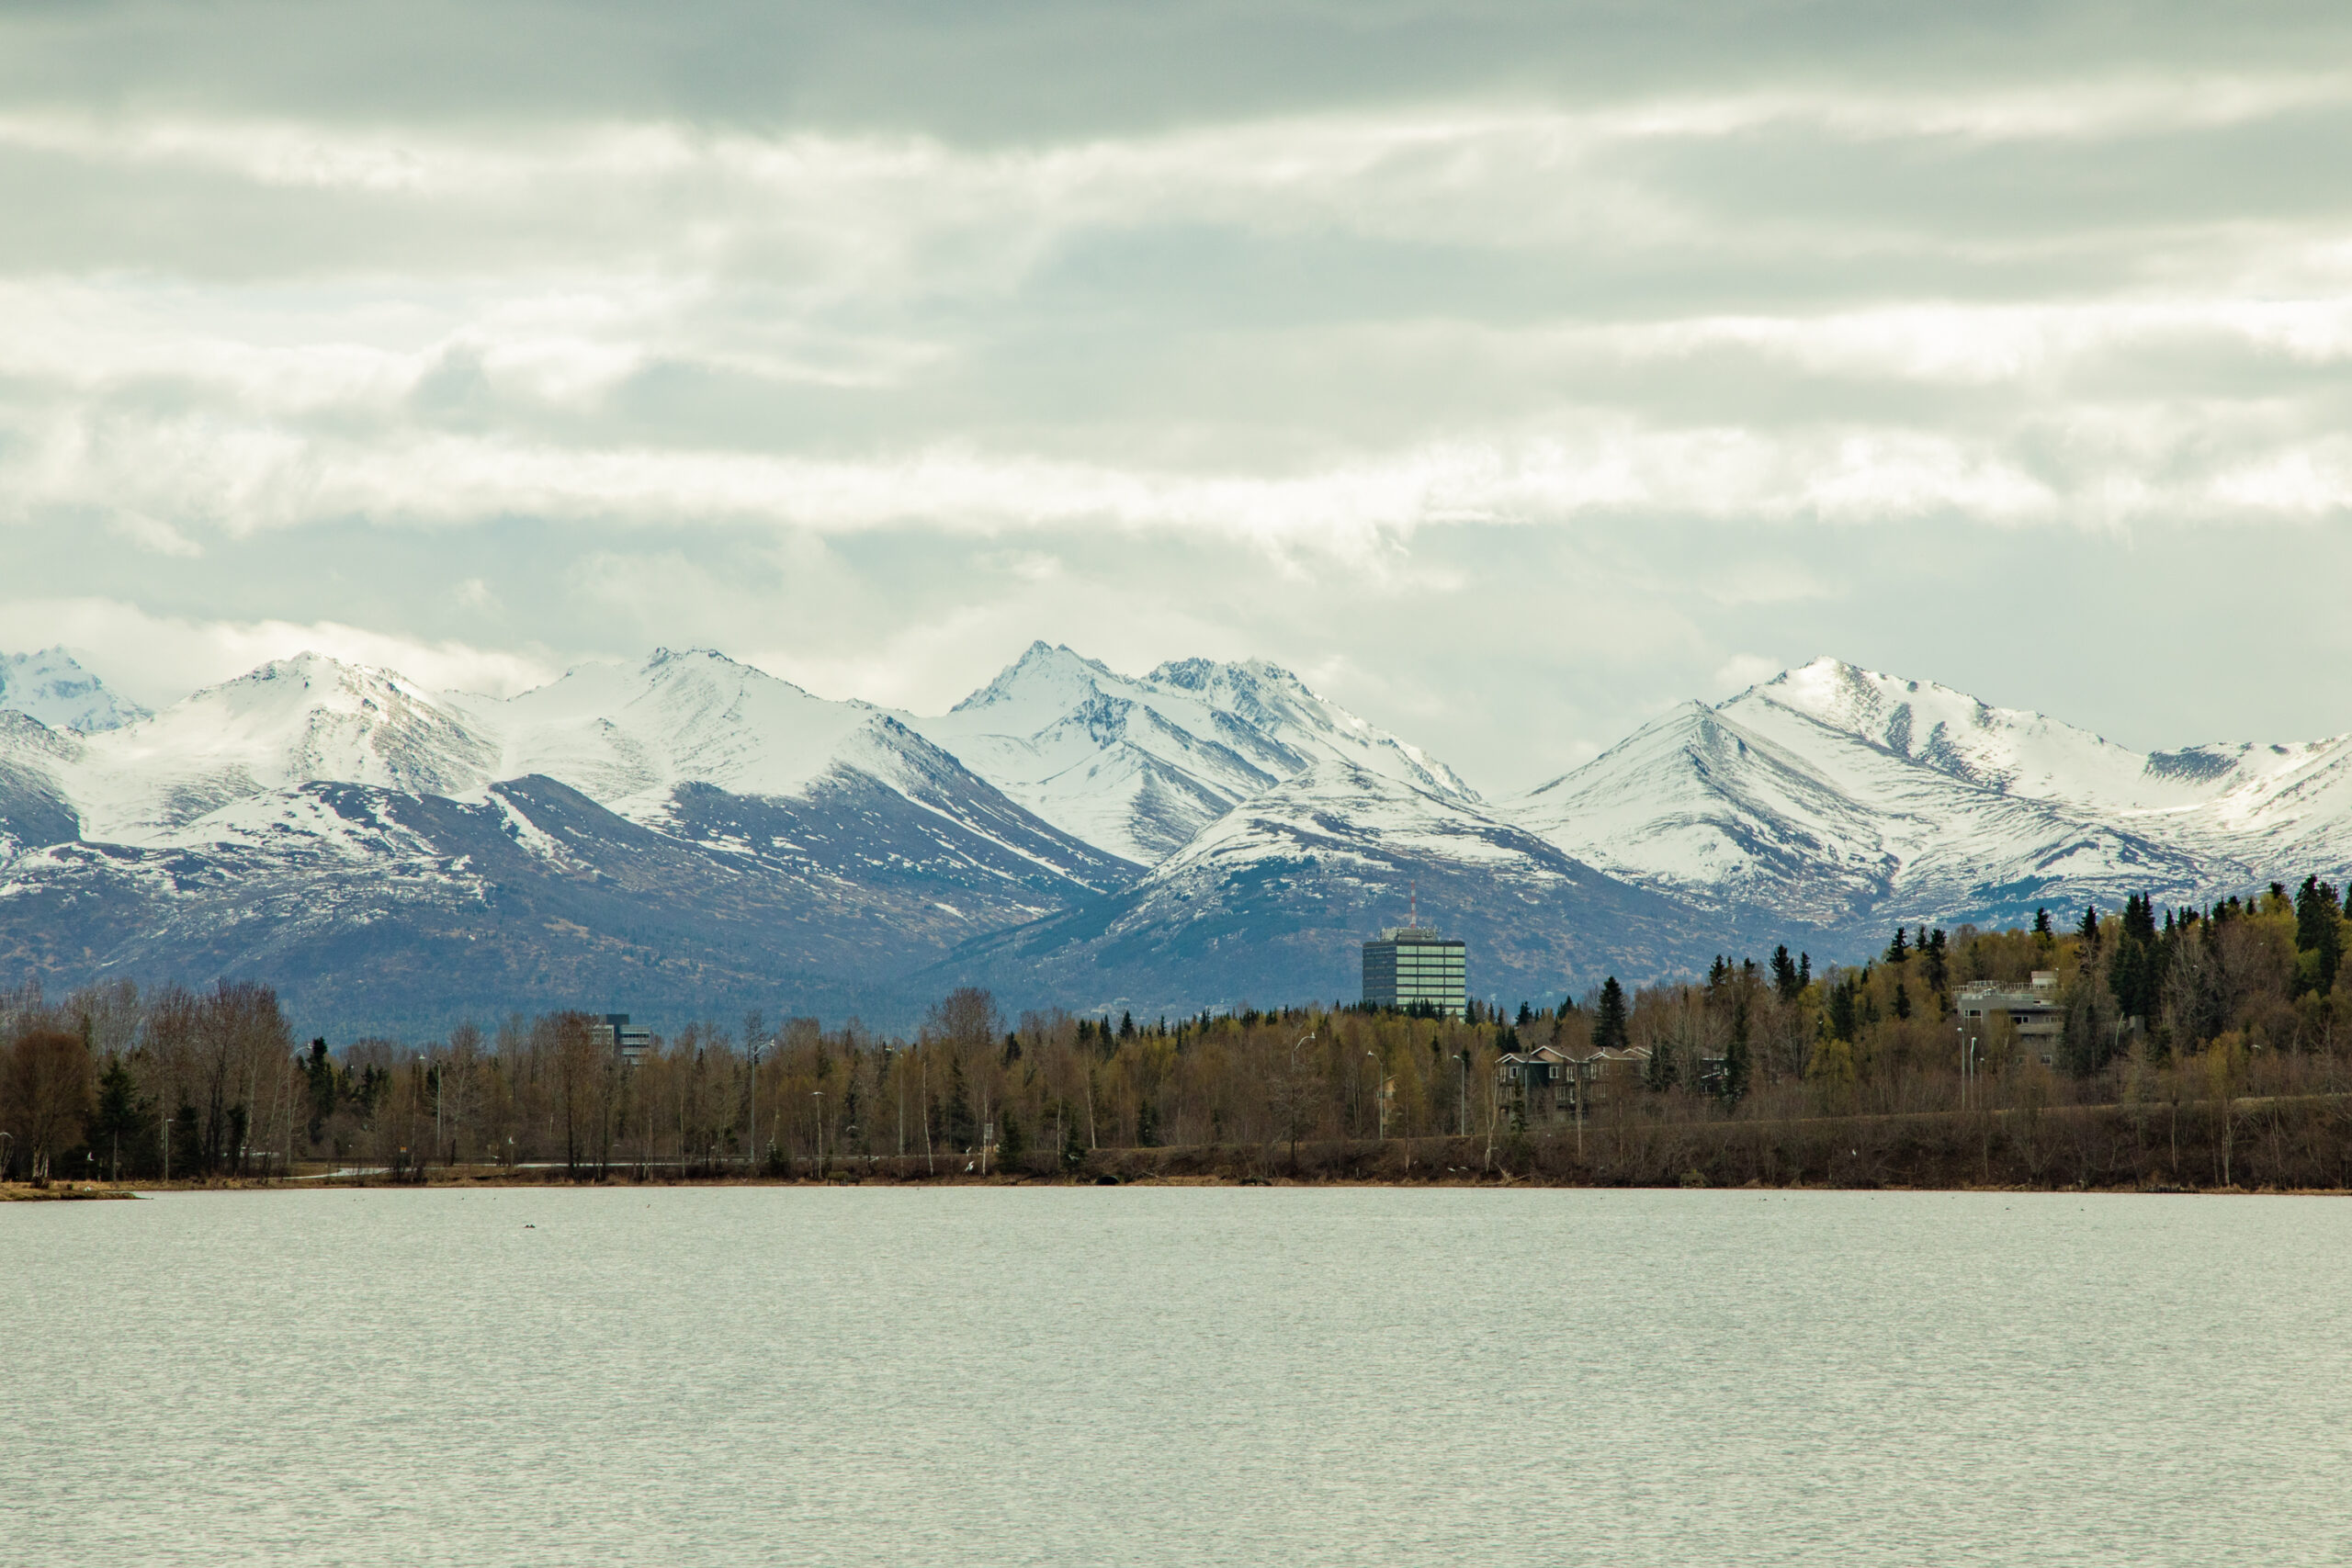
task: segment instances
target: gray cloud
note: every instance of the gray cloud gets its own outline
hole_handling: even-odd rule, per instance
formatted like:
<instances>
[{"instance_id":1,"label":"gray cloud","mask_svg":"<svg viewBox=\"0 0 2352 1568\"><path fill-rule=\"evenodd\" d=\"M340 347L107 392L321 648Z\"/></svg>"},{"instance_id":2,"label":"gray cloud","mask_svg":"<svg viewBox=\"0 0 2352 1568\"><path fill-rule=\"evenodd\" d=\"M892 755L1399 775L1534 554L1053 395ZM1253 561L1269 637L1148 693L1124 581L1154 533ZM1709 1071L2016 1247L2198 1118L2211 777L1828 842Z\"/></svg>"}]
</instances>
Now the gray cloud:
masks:
<instances>
[{"instance_id":1,"label":"gray cloud","mask_svg":"<svg viewBox=\"0 0 2352 1568\"><path fill-rule=\"evenodd\" d=\"M716 643L829 693L943 706L1040 635L1136 669L1182 653L1274 656L1498 790L1580 761L1664 705L1826 650L2047 709L2143 744L2345 728L2335 693L2284 675L2342 654L2334 593L2351 488L2352 214L2322 148L2352 130L2352 20L2327 7L2242 14L2095 7L1642 6L409 7L22 7L1 18L0 600L16 644L66 638L151 703L306 640L448 682L504 687L655 641ZM2146 680L2136 650L2248 621Z\"/></svg>"}]
</instances>

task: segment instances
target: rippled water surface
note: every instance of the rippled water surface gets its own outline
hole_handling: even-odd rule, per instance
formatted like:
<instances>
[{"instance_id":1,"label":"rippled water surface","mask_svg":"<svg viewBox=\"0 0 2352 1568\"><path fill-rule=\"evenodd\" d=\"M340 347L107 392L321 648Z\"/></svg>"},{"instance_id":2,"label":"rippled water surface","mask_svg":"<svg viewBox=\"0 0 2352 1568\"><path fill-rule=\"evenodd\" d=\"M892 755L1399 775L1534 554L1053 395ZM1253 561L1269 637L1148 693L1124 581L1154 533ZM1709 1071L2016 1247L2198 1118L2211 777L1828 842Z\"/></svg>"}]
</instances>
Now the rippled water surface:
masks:
<instances>
[{"instance_id":1,"label":"rippled water surface","mask_svg":"<svg viewBox=\"0 0 2352 1568\"><path fill-rule=\"evenodd\" d=\"M173 1195L130 1203L0 1206L0 1563L2345 1563L2352 1552L2352 1202L2322 1199L1270 1189L471 1190Z\"/></svg>"}]
</instances>

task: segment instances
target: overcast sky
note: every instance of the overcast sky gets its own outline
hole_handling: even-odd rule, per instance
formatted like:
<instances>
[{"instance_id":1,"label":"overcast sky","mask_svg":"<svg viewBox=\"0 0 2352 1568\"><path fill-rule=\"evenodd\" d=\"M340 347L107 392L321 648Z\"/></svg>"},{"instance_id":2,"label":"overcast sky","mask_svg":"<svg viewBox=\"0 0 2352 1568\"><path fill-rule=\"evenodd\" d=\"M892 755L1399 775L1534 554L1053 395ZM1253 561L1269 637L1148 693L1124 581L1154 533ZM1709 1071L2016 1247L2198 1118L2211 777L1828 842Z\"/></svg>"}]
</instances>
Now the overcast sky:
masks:
<instances>
[{"instance_id":1,"label":"overcast sky","mask_svg":"<svg viewBox=\"0 0 2352 1568\"><path fill-rule=\"evenodd\" d=\"M1041 637L1136 672L1173 656L1270 657L1498 794L1569 768L1683 698L1713 699L1822 652L2049 712L2141 747L2351 729L2352 7L1570 4L1072 5L340 6L16 5L0 28L0 650L63 642L150 704L305 647L394 666L431 683L512 692L584 660L708 644L821 693L941 710Z\"/></svg>"}]
</instances>

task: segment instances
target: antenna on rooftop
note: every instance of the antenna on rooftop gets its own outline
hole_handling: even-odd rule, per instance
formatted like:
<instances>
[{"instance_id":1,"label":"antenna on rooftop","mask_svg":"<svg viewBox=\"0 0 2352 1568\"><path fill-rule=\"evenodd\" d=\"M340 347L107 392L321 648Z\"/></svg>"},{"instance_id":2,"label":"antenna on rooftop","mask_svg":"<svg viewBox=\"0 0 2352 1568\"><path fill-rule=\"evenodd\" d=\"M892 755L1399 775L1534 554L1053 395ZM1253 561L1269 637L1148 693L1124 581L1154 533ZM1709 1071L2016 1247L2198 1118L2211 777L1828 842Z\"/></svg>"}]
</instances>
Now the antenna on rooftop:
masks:
<instances>
[{"instance_id":1,"label":"antenna on rooftop","mask_svg":"<svg viewBox=\"0 0 2352 1568\"><path fill-rule=\"evenodd\" d=\"M1414 928L1419 928L1417 877L1408 883L1410 890L1410 913L1408 922Z\"/></svg>"}]
</instances>

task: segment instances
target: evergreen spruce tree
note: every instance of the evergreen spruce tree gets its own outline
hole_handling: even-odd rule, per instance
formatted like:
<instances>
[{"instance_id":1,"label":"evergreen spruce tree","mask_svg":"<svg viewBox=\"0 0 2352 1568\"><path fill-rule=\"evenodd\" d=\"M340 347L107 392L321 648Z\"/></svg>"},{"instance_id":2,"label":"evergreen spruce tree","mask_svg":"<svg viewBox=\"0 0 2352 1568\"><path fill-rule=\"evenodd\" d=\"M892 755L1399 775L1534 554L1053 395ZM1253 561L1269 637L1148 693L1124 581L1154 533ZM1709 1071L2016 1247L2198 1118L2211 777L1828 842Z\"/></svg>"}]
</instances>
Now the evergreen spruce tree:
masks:
<instances>
[{"instance_id":1,"label":"evergreen spruce tree","mask_svg":"<svg viewBox=\"0 0 2352 1568\"><path fill-rule=\"evenodd\" d=\"M1858 1025L1857 992L1859 984L1849 973L1831 987L1826 1021L1832 1038L1850 1043L1854 1039Z\"/></svg>"},{"instance_id":2,"label":"evergreen spruce tree","mask_svg":"<svg viewBox=\"0 0 2352 1568\"><path fill-rule=\"evenodd\" d=\"M953 1149L969 1150L978 1143L978 1130L968 1096L961 1058L951 1054L949 1060L949 1088L945 1101L943 1130L944 1141Z\"/></svg>"},{"instance_id":3,"label":"evergreen spruce tree","mask_svg":"<svg viewBox=\"0 0 2352 1568\"><path fill-rule=\"evenodd\" d=\"M1601 989L1592 1037L1595 1048L1623 1051L1629 1042L1626 1005L1623 990L1615 977L1610 975L1605 980Z\"/></svg>"},{"instance_id":4,"label":"evergreen spruce tree","mask_svg":"<svg viewBox=\"0 0 2352 1568\"><path fill-rule=\"evenodd\" d=\"M2109 961L2108 976L2109 987L2124 1018L2145 1018L2152 1010L2148 994L2148 946L2127 934L2118 941Z\"/></svg>"},{"instance_id":5,"label":"evergreen spruce tree","mask_svg":"<svg viewBox=\"0 0 2352 1568\"><path fill-rule=\"evenodd\" d=\"M2086 904L2082 921L2078 929L2078 933L2086 948L2096 947L2099 942L2100 928L2096 906Z\"/></svg>"},{"instance_id":6,"label":"evergreen spruce tree","mask_svg":"<svg viewBox=\"0 0 2352 1568\"><path fill-rule=\"evenodd\" d=\"M1800 992L1810 985L1811 976L1809 953L1801 952L1799 955L1798 967L1798 987Z\"/></svg>"},{"instance_id":7,"label":"evergreen spruce tree","mask_svg":"<svg viewBox=\"0 0 2352 1568\"><path fill-rule=\"evenodd\" d=\"M1894 1017L1900 1021L1907 1021L1912 1015L1912 1005L1905 982L1898 978L1895 987L1892 1005Z\"/></svg>"},{"instance_id":8,"label":"evergreen spruce tree","mask_svg":"<svg viewBox=\"0 0 2352 1568\"><path fill-rule=\"evenodd\" d=\"M126 1167L136 1172L144 1165L145 1145L151 1136L151 1119L137 1095L135 1083L120 1055L111 1056L100 1082L96 1109L88 1123L86 1142L90 1150L107 1161L110 1179L117 1179Z\"/></svg>"},{"instance_id":9,"label":"evergreen spruce tree","mask_svg":"<svg viewBox=\"0 0 2352 1568\"><path fill-rule=\"evenodd\" d=\"M1748 1092L1751 1071L1749 1002L1744 990L1735 1007L1730 1039L1726 1048L1721 1089L1721 1096L1727 1109L1736 1109Z\"/></svg>"},{"instance_id":10,"label":"evergreen spruce tree","mask_svg":"<svg viewBox=\"0 0 2352 1568\"><path fill-rule=\"evenodd\" d=\"M2295 897L2297 962L2295 990L2298 995L2312 991L2325 994L2333 988L2343 959L2342 906L2337 888L2312 876L2307 878Z\"/></svg>"},{"instance_id":11,"label":"evergreen spruce tree","mask_svg":"<svg viewBox=\"0 0 2352 1568\"><path fill-rule=\"evenodd\" d=\"M193 1104L183 1101L175 1113L164 1153L171 1163L167 1175L174 1170L183 1179L208 1173L209 1169L202 1145L202 1131L197 1109Z\"/></svg>"},{"instance_id":12,"label":"evergreen spruce tree","mask_svg":"<svg viewBox=\"0 0 2352 1568\"><path fill-rule=\"evenodd\" d=\"M1907 963L1910 954L1905 929L1899 924L1885 952L1884 960L1891 964L1899 965Z\"/></svg>"},{"instance_id":13,"label":"evergreen spruce tree","mask_svg":"<svg viewBox=\"0 0 2352 1568\"><path fill-rule=\"evenodd\" d=\"M1661 1039L1652 1049L1645 1072L1645 1086L1655 1092L1665 1092L1675 1088L1679 1079L1679 1066L1673 1050Z\"/></svg>"},{"instance_id":14,"label":"evergreen spruce tree","mask_svg":"<svg viewBox=\"0 0 2352 1568\"><path fill-rule=\"evenodd\" d=\"M325 1125L334 1113L339 1093L336 1069L329 1056L327 1042L322 1037L313 1039L304 1064L311 1113L308 1129L311 1142L319 1142L323 1136Z\"/></svg>"}]
</instances>

